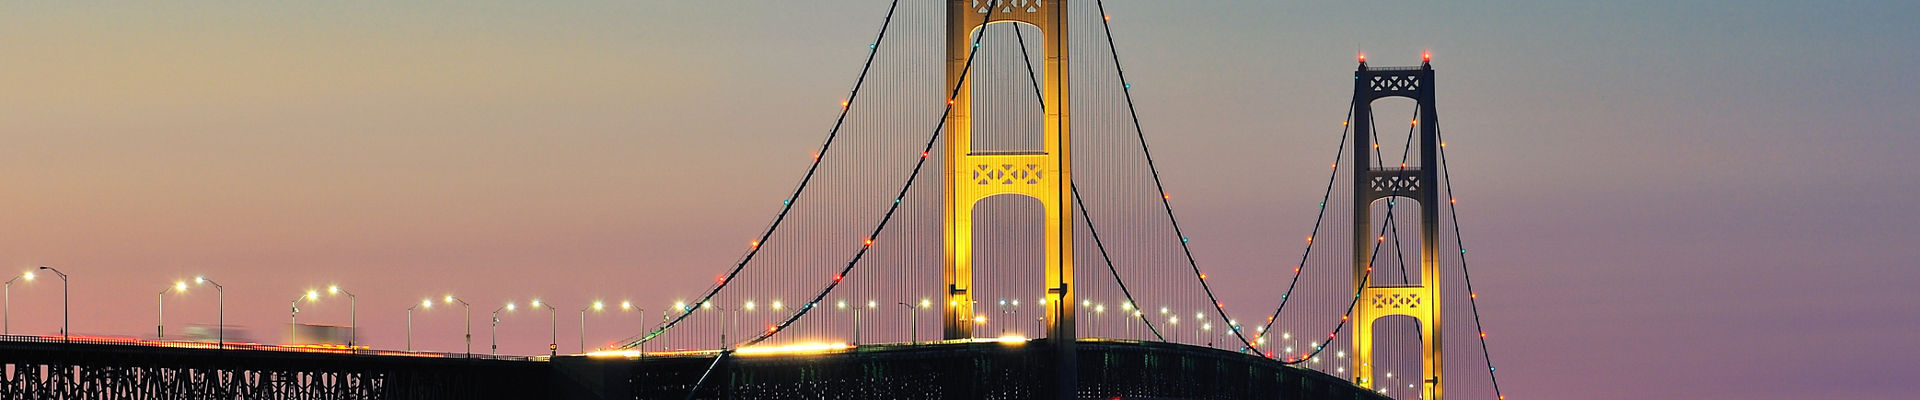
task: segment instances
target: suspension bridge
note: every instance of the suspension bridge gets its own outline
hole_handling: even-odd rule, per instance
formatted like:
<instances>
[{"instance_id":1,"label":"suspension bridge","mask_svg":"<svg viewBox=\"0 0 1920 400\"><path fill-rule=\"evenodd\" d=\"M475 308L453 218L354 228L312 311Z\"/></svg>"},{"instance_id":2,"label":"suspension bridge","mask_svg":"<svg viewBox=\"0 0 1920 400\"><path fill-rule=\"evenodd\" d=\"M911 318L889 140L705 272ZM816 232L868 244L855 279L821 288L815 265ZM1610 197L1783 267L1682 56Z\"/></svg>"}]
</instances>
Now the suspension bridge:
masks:
<instances>
[{"instance_id":1,"label":"suspension bridge","mask_svg":"<svg viewBox=\"0 0 1920 400\"><path fill-rule=\"evenodd\" d=\"M1346 118L1327 133L1326 149L1276 149L1276 157L1327 157L1326 184L1317 201L1278 198L1273 204L1313 205L1312 225L1273 229L1272 256L1246 276L1210 276L1187 235L1148 138L1206 134L1144 128L1104 4L1096 1L954 0L890 3L867 46L869 51L823 140L759 234L742 241L742 255L674 304L656 327L607 348L530 360L363 350L324 351L11 340L0 390L56 398L461 398L497 396L592 398L1443 398L1503 398L1498 389L1467 266L1436 106L1435 70L1426 54L1414 67L1379 67L1360 56ZM1235 296L1264 302L1226 304L1222 279L1260 290ZM1412 102L1408 115L1388 115L1375 105L1382 102Z\"/></svg>"}]
</instances>

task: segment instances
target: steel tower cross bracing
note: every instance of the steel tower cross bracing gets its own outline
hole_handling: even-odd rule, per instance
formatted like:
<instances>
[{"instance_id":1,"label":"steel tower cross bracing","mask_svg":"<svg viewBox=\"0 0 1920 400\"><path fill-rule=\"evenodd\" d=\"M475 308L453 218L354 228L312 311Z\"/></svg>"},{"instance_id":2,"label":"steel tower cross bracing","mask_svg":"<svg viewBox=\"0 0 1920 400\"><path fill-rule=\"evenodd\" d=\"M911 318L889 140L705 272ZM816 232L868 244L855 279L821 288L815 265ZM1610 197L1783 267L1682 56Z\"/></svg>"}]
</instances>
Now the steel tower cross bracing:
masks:
<instances>
[{"instance_id":1,"label":"steel tower cross bracing","mask_svg":"<svg viewBox=\"0 0 1920 400\"><path fill-rule=\"evenodd\" d=\"M975 316L973 277L973 209L979 201L998 195L1021 195L1039 200L1044 211L1046 318L1048 337L1069 344L1076 338L1073 321L1075 301L1070 290L1073 278L1072 211L1070 202L1069 103L1066 10L1065 1L989 0L950 0L948 12L947 58L947 85L957 88L946 123L945 184L944 278L948 292L943 325L946 339L971 339ZM1023 23L1039 28L1044 34L1044 82L1041 91L1044 108L1042 149L1038 151L972 151L972 89L962 81L970 78L967 65L975 31L984 34L988 24Z\"/></svg>"},{"instance_id":2,"label":"steel tower cross bracing","mask_svg":"<svg viewBox=\"0 0 1920 400\"><path fill-rule=\"evenodd\" d=\"M1354 311L1354 326L1351 336L1355 357L1351 358L1354 384L1373 389L1373 325L1380 317L1407 316L1417 320L1422 342L1422 399L1439 400L1442 393L1442 350L1440 345L1441 277L1437 255L1440 202L1438 153L1439 146L1433 70L1426 60L1418 68L1369 68L1363 57L1355 74L1353 105L1355 149L1353 153L1354 189L1353 262L1356 292L1360 297ZM1367 282L1376 246L1385 245L1371 225L1372 205L1381 200L1391 201L1415 200L1420 205L1420 282L1412 284L1380 285ZM1363 141L1372 141L1373 101L1390 97L1404 97L1417 102L1416 119L1410 122L1418 128L1418 158L1396 167L1373 168L1369 148Z\"/></svg>"},{"instance_id":3,"label":"steel tower cross bracing","mask_svg":"<svg viewBox=\"0 0 1920 400\"><path fill-rule=\"evenodd\" d=\"M1067 8L1064 0L948 0L946 85L956 88L945 124L947 133L945 154L943 277L946 284L947 303L942 312L945 339L971 339L977 313L974 309L973 210L980 201L998 195L1026 196L1038 200L1043 210L1046 333L1054 354L1053 398L1071 398L1077 385L1075 311L1076 302L1071 291L1074 274L1073 262L1070 153ZM989 24L1022 23L1038 28L1043 34L1044 80L1041 91L1043 133L1041 151L973 151L973 121L970 56L976 45L973 34L987 35Z\"/></svg>"}]
</instances>

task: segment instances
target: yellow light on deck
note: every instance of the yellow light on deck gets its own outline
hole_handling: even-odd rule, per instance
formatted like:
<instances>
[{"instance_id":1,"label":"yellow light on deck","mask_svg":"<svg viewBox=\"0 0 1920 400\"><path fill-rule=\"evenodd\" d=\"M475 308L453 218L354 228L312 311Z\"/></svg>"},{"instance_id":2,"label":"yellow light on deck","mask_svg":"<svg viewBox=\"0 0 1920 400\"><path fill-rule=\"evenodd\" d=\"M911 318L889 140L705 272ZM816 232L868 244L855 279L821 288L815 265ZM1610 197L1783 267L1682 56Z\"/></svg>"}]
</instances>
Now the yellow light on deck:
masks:
<instances>
[{"instance_id":1,"label":"yellow light on deck","mask_svg":"<svg viewBox=\"0 0 1920 400\"><path fill-rule=\"evenodd\" d=\"M30 271L23 273L22 277L26 280L30 281L34 279L35 279L35 273Z\"/></svg>"},{"instance_id":2,"label":"yellow light on deck","mask_svg":"<svg viewBox=\"0 0 1920 400\"><path fill-rule=\"evenodd\" d=\"M744 356L759 355L772 355L817 354L845 350L854 347L846 343L810 343L779 346L762 346L746 347L735 350L735 354Z\"/></svg>"}]
</instances>

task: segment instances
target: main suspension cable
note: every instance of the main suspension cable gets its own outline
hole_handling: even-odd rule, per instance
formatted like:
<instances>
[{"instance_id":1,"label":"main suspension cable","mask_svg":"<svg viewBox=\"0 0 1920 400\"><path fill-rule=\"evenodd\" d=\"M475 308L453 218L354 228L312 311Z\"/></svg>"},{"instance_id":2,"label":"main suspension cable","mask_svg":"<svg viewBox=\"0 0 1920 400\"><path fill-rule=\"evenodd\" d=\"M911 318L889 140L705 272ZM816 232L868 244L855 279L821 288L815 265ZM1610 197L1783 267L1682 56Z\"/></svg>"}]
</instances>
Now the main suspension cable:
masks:
<instances>
[{"instance_id":1,"label":"main suspension cable","mask_svg":"<svg viewBox=\"0 0 1920 400\"><path fill-rule=\"evenodd\" d=\"M974 38L965 63L956 82L949 95L946 106L930 135L918 160L887 210L863 243L846 264L818 294L783 321L769 328L753 339L743 342L740 346L750 346L771 338L787 328L804 316L837 287L867 253L872 249L874 242L888 225L900 207L909 190L923 169L930 154L945 128L947 119L952 113L959 90L966 85L981 41L986 35L986 30L983 26L980 34ZM993 14L991 7L983 20L990 21Z\"/></svg>"},{"instance_id":2,"label":"main suspension cable","mask_svg":"<svg viewBox=\"0 0 1920 400\"><path fill-rule=\"evenodd\" d=\"M1438 150L1440 167L1442 173L1443 183L1447 187L1449 217L1453 222L1454 237L1459 251L1463 281L1469 293L1469 302L1482 350L1483 360L1487 368L1491 385L1497 400L1505 399L1499 387L1496 373L1488 350L1487 339L1477 304L1477 293L1473 288L1467 264L1465 249L1457 215L1457 199L1454 195L1447 163L1445 140L1436 126L1436 138L1440 146Z\"/></svg>"},{"instance_id":3,"label":"main suspension cable","mask_svg":"<svg viewBox=\"0 0 1920 400\"><path fill-rule=\"evenodd\" d=\"M894 0L890 6L868 55L841 112L799 184L787 198L772 222L763 232L737 264L699 300L687 306L677 316L643 336L624 345L623 349L637 347L659 336L690 316L698 309L698 305L707 303L738 276L765 245L793 209L825 159L852 108L852 104L857 100L887 32L900 0Z\"/></svg>"},{"instance_id":4,"label":"main suspension cable","mask_svg":"<svg viewBox=\"0 0 1920 400\"><path fill-rule=\"evenodd\" d=\"M1079 193L1076 186L1069 182L1071 194L1094 243L1104 263L1129 305L1136 307L1138 303L1124 281L1119 274L1094 224L1083 198ZM1044 94L1041 90L1023 36L1018 29L1014 29L1016 39L1021 51L1021 58L1025 64L1030 80L1032 84L1037 102L1043 112L1046 107L1044 100ZM1158 340L1165 342L1165 338L1144 313L1135 311L1133 316L1141 321Z\"/></svg>"}]
</instances>

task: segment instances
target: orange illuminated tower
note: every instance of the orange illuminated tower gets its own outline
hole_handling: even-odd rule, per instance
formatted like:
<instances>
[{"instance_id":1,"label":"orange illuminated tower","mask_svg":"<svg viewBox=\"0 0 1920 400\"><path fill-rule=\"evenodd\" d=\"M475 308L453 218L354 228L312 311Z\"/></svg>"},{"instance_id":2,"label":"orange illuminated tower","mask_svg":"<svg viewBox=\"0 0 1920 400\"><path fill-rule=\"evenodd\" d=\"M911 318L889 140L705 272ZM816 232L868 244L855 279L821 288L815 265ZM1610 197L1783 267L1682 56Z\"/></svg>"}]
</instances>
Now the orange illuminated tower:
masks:
<instances>
[{"instance_id":1,"label":"orange illuminated tower","mask_svg":"<svg viewBox=\"0 0 1920 400\"><path fill-rule=\"evenodd\" d=\"M945 125L947 131L944 182L944 276L948 304L942 309L945 339L971 339L975 319L981 316L974 311L973 209L982 200L1003 194L1036 198L1043 208L1045 286L1047 337L1054 350L1055 397L1070 398L1074 389L1075 302L1072 294L1073 264L1069 116L1067 14L1064 0L949 0L948 15L946 87L957 87ZM1044 113L1042 147L1037 151L1026 149L1017 150L973 149L972 96L969 62L975 46L974 33L983 35L990 24L1028 24L1042 31L1044 81L1039 89Z\"/></svg>"},{"instance_id":2,"label":"orange illuminated tower","mask_svg":"<svg viewBox=\"0 0 1920 400\"><path fill-rule=\"evenodd\" d=\"M944 316L944 337L948 339L970 339L975 318L973 276L973 211L976 204L986 198L1004 195L1026 196L1038 200L1044 211L1045 282L1047 336L1071 343L1075 335L1073 320L1075 303L1070 292L1073 270L1069 142L1068 71L1065 5L1063 1L985 0L949 0L947 87L958 87L946 123L945 184L944 278L948 293ZM1020 23L1038 27L1044 34L1044 80L1041 92L1044 111L1043 143L1040 150L972 150L972 83L962 84L974 46L973 35L991 24Z\"/></svg>"},{"instance_id":3,"label":"orange illuminated tower","mask_svg":"<svg viewBox=\"0 0 1920 400\"><path fill-rule=\"evenodd\" d=\"M1354 382L1361 387L1374 388L1373 325L1380 317L1407 316L1417 321L1422 342L1422 399L1439 400L1442 393L1442 350L1440 345L1441 281L1437 250L1440 208L1446 206L1439 202L1438 125L1435 103L1434 72L1424 53L1422 66L1410 68L1369 68L1363 54L1355 75L1352 123L1356 146L1353 153L1354 189L1353 262L1356 291L1360 297L1356 305L1352 337ZM1409 200L1419 203L1420 275L1418 282L1407 284L1383 284L1367 279L1376 250L1373 246L1384 245L1384 233L1372 225L1372 208L1379 202L1389 202L1387 210L1393 210L1394 203ZM1417 101L1417 117L1412 122L1418 129L1418 157L1408 157L1407 163L1377 168L1371 166L1372 146L1364 144L1372 141L1373 101L1390 97L1402 97Z\"/></svg>"}]
</instances>

